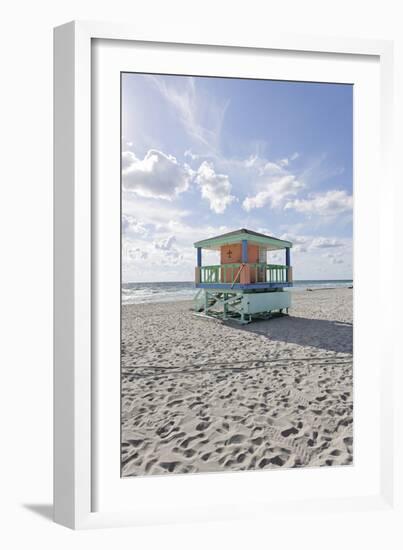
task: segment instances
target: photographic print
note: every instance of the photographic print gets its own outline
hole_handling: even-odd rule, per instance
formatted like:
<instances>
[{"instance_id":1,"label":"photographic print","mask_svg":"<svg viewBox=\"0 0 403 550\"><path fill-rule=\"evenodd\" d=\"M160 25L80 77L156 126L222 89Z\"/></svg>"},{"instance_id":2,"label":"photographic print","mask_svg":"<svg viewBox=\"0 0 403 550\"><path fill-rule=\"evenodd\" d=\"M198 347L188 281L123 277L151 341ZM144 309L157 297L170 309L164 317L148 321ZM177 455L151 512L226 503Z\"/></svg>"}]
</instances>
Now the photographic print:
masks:
<instances>
[{"instance_id":1,"label":"photographic print","mask_svg":"<svg viewBox=\"0 0 403 550\"><path fill-rule=\"evenodd\" d=\"M347 466L353 463L353 85L342 84L264 80L200 76L121 73L121 477L291 468Z\"/></svg>"}]
</instances>

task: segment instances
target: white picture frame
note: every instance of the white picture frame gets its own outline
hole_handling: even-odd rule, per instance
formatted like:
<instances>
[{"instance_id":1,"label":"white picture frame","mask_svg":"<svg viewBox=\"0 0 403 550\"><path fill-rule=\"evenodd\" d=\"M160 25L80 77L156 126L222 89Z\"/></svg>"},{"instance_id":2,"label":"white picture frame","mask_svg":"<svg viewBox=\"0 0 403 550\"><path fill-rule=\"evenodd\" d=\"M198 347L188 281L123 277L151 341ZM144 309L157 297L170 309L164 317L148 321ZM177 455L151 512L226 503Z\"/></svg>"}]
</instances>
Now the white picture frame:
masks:
<instances>
[{"instance_id":1,"label":"white picture frame","mask_svg":"<svg viewBox=\"0 0 403 550\"><path fill-rule=\"evenodd\" d=\"M115 407L109 417L101 416L97 401L114 390L114 381L101 376L103 383L98 381L96 333L106 310L100 301L99 285L109 285L115 274L107 274L104 281L97 280L96 273L100 266L97 248L99 216L108 217L104 210L109 197L98 198L93 176L99 169L93 158L95 138L92 127L98 106L93 104L94 84L94 45L101 40L113 41L118 48L138 44L145 52L140 71L153 59L146 47L157 48L157 53L173 45L177 50L201 52L208 48L209 56L234 51L243 56L280 54L284 57L295 55L313 59L319 55L323 56L322 68L355 58L374 62L377 67L369 78L379 78L379 90L375 87L373 101L379 102L380 118L376 134L367 145L372 148L371 162L382 162L382 176L389 183L380 191L376 184L376 174L365 173L365 164L358 159L359 177L368 176L368 204L379 220L370 230L374 238L383 242L376 252L378 261L390 261L393 256L393 224L391 216L394 194L392 164L392 43L385 41L269 34L265 36L231 37L230 32L219 38L205 33L198 39L186 35L186 31L157 37L130 26L105 23L72 22L55 29L54 53L55 113L55 211L55 288L54 447L54 499L55 521L72 528L82 528L253 517L262 518L268 513L293 512L302 504L314 514L322 510L393 510L394 494L394 447L392 418L395 413L393 397L393 372L397 360L393 347L393 333L384 326L381 334L382 354L362 351L362 361L371 361L374 369L368 372L368 387L357 385L365 400L365 392L372 391L371 399L379 399L380 406L374 422L379 424L376 462L365 465L359 485L354 486L355 468L336 469L326 481L323 473L313 469L301 483L292 472L260 472L256 474L231 474L213 474L206 483L203 476L175 476L165 478L126 480L125 497L117 488L118 482L111 482L99 509L98 486L110 473L119 451L112 446L111 455L101 465L97 459L100 449L107 454L104 444L107 432L116 443ZM257 475L272 476L281 476L277 485L286 484L288 488L284 498L267 498L250 489L256 483ZM368 312L363 305L371 282L365 279L355 292L354 308L361 308L363 321ZM385 288L373 296L373 306L389 313L393 311ZM187 499L180 505L174 494L190 500L189 483L199 495L206 491L199 505ZM158 507L155 503L161 491L173 495ZM332 483L335 490L327 497L322 483ZM368 219L359 219L356 225L359 234ZM372 471L377 483L365 490ZM111 242L105 249L116 253L116 243ZM110 401L116 404L120 396L113 395ZM319 479L317 490L313 488L315 476ZM361 413L362 426L365 430L365 415ZM193 61L193 67L202 62L201 58ZM368 260L363 251L362 266ZM227 500L217 497L225 491ZM243 502L237 502L237 494L242 495ZM362 191L358 201L366 200ZM152 495L146 506L146 494ZM211 491L218 492L211 500ZM295 478L286 480L290 473ZM352 489L346 492L347 483Z\"/></svg>"}]
</instances>

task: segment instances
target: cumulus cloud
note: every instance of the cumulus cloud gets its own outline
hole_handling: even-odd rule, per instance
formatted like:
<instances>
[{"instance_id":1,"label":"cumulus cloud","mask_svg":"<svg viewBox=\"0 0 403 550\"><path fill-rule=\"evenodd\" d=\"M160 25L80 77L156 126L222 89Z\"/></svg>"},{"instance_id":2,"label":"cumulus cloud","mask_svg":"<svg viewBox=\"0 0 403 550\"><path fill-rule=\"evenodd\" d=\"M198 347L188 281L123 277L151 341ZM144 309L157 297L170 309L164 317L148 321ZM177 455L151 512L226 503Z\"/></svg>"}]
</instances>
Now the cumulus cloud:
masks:
<instances>
[{"instance_id":1,"label":"cumulus cloud","mask_svg":"<svg viewBox=\"0 0 403 550\"><path fill-rule=\"evenodd\" d=\"M194 153L190 149L185 151L184 156L189 158L194 161L199 159L201 155Z\"/></svg>"},{"instance_id":2,"label":"cumulus cloud","mask_svg":"<svg viewBox=\"0 0 403 550\"><path fill-rule=\"evenodd\" d=\"M323 237L318 237L313 239L310 246L313 248L338 248L343 246L343 242L335 238L331 239Z\"/></svg>"},{"instance_id":3,"label":"cumulus cloud","mask_svg":"<svg viewBox=\"0 0 403 550\"><path fill-rule=\"evenodd\" d=\"M315 250L330 249L341 248L345 247L345 243L341 240L334 238L320 237L322 236L317 237L302 235L296 235L288 233L283 233L280 238L284 240L287 240L293 243L293 251L298 252L314 252Z\"/></svg>"},{"instance_id":4,"label":"cumulus cloud","mask_svg":"<svg viewBox=\"0 0 403 550\"><path fill-rule=\"evenodd\" d=\"M324 257L329 259L332 264L343 264L344 262L343 257L342 259L341 254L326 253L325 255L324 253Z\"/></svg>"},{"instance_id":5,"label":"cumulus cloud","mask_svg":"<svg viewBox=\"0 0 403 550\"><path fill-rule=\"evenodd\" d=\"M188 189L193 174L190 168L186 165L181 165L173 156L165 154L157 150L149 150L146 154L143 160L137 158L132 152L128 151L122 153L122 181L124 189L132 191L141 196L162 199L171 200L180 193Z\"/></svg>"},{"instance_id":6,"label":"cumulus cloud","mask_svg":"<svg viewBox=\"0 0 403 550\"><path fill-rule=\"evenodd\" d=\"M122 170L126 170L131 164L137 162L138 159L136 157L133 152L129 151L123 151L122 154Z\"/></svg>"},{"instance_id":7,"label":"cumulus cloud","mask_svg":"<svg viewBox=\"0 0 403 550\"><path fill-rule=\"evenodd\" d=\"M126 259L135 261L140 260L146 260L148 257L148 252L143 250L139 248L128 248L124 250L126 253Z\"/></svg>"},{"instance_id":8,"label":"cumulus cloud","mask_svg":"<svg viewBox=\"0 0 403 550\"><path fill-rule=\"evenodd\" d=\"M154 247L158 253L157 259L159 263L172 262L176 262L184 258L177 246L177 239L175 235L170 235L164 239L159 240L154 242Z\"/></svg>"},{"instance_id":9,"label":"cumulus cloud","mask_svg":"<svg viewBox=\"0 0 403 550\"><path fill-rule=\"evenodd\" d=\"M288 209L293 209L300 213L311 214L312 213L323 216L331 216L351 211L353 207L353 197L347 194L345 190L331 190L324 193L314 195L306 199L295 199L286 203L285 208Z\"/></svg>"},{"instance_id":10,"label":"cumulus cloud","mask_svg":"<svg viewBox=\"0 0 403 550\"><path fill-rule=\"evenodd\" d=\"M272 236L273 235L273 231L269 229L266 228L268 227L259 227L255 230L259 233L261 233L268 236Z\"/></svg>"},{"instance_id":11,"label":"cumulus cloud","mask_svg":"<svg viewBox=\"0 0 403 550\"><path fill-rule=\"evenodd\" d=\"M200 186L202 197L208 200L210 204L210 208L216 213L220 214L224 212L228 205L232 203L236 198L230 193L232 187L228 176L223 174L216 173L212 164L208 161L204 161L199 168L196 175L196 183Z\"/></svg>"},{"instance_id":12,"label":"cumulus cloud","mask_svg":"<svg viewBox=\"0 0 403 550\"><path fill-rule=\"evenodd\" d=\"M292 174L288 174L268 181L263 189L253 196L246 197L243 202L243 208L247 211L257 208L261 208L267 205L271 206L273 208L280 208L288 198L297 194L299 190L303 188L303 184ZM268 168L266 164L265 170L269 169L274 172L282 169L273 163L269 163L272 165Z\"/></svg>"},{"instance_id":13,"label":"cumulus cloud","mask_svg":"<svg viewBox=\"0 0 403 550\"><path fill-rule=\"evenodd\" d=\"M268 262L271 264L277 264L284 263L284 255L283 255L279 252L277 252L269 251L268 256Z\"/></svg>"},{"instance_id":14,"label":"cumulus cloud","mask_svg":"<svg viewBox=\"0 0 403 550\"><path fill-rule=\"evenodd\" d=\"M250 155L247 159L243 161L245 168L252 168L259 164L259 157L256 155Z\"/></svg>"},{"instance_id":15,"label":"cumulus cloud","mask_svg":"<svg viewBox=\"0 0 403 550\"><path fill-rule=\"evenodd\" d=\"M294 152L290 157L285 157L279 160L278 163L280 166L285 167L289 166L290 163L295 160L299 157L299 153L298 152Z\"/></svg>"},{"instance_id":16,"label":"cumulus cloud","mask_svg":"<svg viewBox=\"0 0 403 550\"><path fill-rule=\"evenodd\" d=\"M290 233L284 233L280 238L287 241L292 242L293 246L293 252L302 253L307 252L310 244L310 238L306 236L289 234Z\"/></svg>"},{"instance_id":17,"label":"cumulus cloud","mask_svg":"<svg viewBox=\"0 0 403 550\"><path fill-rule=\"evenodd\" d=\"M168 250L172 250L173 248L174 243L176 243L176 237L173 235L171 235L165 239L158 241L154 242L154 245L156 249L167 251Z\"/></svg>"},{"instance_id":18,"label":"cumulus cloud","mask_svg":"<svg viewBox=\"0 0 403 550\"><path fill-rule=\"evenodd\" d=\"M132 216L124 214L122 216L122 229L123 235L127 238L136 235L136 236L140 235L143 236L147 235L147 230L144 224Z\"/></svg>"},{"instance_id":19,"label":"cumulus cloud","mask_svg":"<svg viewBox=\"0 0 403 550\"><path fill-rule=\"evenodd\" d=\"M300 253L306 253L308 250L307 246L304 244L297 244L293 245L293 252Z\"/></svg>"}]
</instances>

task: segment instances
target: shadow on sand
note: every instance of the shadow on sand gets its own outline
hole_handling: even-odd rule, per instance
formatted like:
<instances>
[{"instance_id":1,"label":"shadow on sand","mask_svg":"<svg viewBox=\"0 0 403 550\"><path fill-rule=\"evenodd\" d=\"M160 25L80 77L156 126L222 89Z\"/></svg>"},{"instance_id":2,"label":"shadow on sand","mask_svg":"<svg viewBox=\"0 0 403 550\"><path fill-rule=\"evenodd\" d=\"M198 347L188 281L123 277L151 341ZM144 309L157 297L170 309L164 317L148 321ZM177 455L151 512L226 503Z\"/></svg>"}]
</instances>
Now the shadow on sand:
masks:
<instances>
[{"instance_id":1,"label":"shadow on sand","mask_svg":"<svg viewBox=\"0 0 403 550\"><path fill-rule=\"evenodd\" d=\"M264 336L272 341L278 341L317 348L327 351L352 354L353 350L353 327L352 323L300 317L286 316L276 317L269 320L255 321L247 325L240 325L230 324L240 330Z\"/></svg>"}]
</instances>

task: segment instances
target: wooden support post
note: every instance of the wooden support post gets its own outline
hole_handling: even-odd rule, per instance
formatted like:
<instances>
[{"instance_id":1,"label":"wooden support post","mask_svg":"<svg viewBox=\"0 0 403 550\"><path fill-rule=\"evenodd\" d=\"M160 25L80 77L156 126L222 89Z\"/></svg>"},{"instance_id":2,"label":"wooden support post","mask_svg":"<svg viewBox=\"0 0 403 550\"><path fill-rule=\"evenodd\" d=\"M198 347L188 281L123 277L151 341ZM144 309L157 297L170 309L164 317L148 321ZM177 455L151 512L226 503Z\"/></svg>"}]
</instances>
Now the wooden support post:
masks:
<instances>
[{"instance_id":1,"label":"wooden support post","mask_svg":"<svg viewBox=\"0 0 403 550\"><path fill-rule=\"evenodd\" d=\"M243 267L242 271L240 273L239 282L242 284L250 284L251 281L250 266L244 264Z\"/></svg>"}]
</instances>

